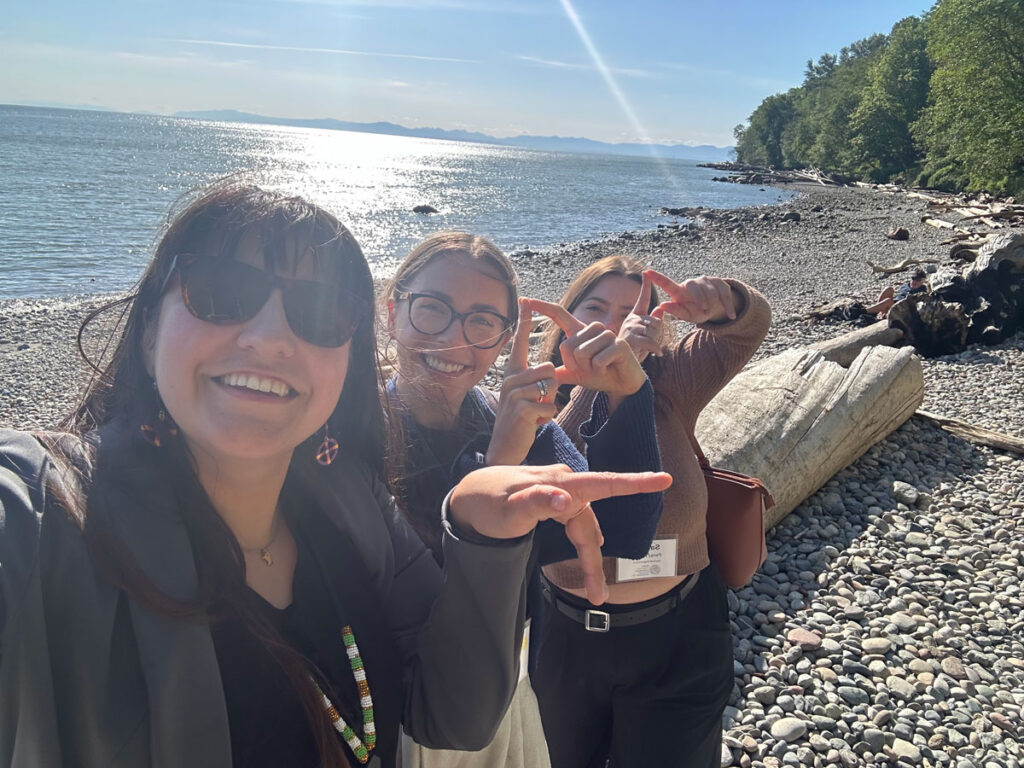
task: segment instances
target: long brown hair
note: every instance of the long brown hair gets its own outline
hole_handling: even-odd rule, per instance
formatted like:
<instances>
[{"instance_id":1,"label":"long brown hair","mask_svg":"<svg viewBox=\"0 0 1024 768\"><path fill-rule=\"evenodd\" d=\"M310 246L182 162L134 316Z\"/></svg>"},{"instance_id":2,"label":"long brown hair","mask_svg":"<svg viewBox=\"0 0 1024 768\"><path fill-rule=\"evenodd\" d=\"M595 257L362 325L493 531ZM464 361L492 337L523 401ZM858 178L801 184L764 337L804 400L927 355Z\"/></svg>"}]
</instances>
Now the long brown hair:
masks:
<instances>
[{"instance_id":1,"label":"long brown hair","mask_svg":"<svg viewBox=\"0 0 1024 768\"><path fill-rule=\"evenodd\" d=\"M282 195L231 178L220 181L184 200L170 215L154 255L135 289L127 296L98 310L85 319L78 335L79 350L95 372L77 409L64 423L64 429L83 438L94 430L114 429L137 437L141 423L152 422L161 405L143 359L144 340L165 293L175 287L175 257L182 253L198 258L235 259L240 242L255 235L261 239L266 268L285 268L276 262L313 252L320 278L336 283L362 299L367 309L350 343L350 359L343 391L328 423L332 434L345 436L345 451L366 459L375 470L383 472L384 440L373 316L373 281L362 251L350 232L332 215L301 198ZM64 495L62 500L82 526L87 547L100 570L118 588L158 612L188 621L235 620L258 641L286 676L303 707L323 765L337 768L349 765L309 675L309 662L286 643L260 609L259 600L246 585L243 551L203 490L184 441L165 434L158 456L159 470L171 479L176 503L194 552L200 589L196 600L181 600L167 595L153 585L113 531L102 504L88 504L88 493ZM86 351L85 339L94 322L108 317L117 313L117 327L106 337L105 348L113 352L94 361ZM316 435L295 450L289 474L301 483L317 482L303 464L312 462Z\"/></svg>"},{"instance_id":2,"label":"long brown hair","mask_svg":"<svg viewBox=\"0 0 1024 768\"><path fill-rule=\"evenodd\" d=\"M623 277L635 281L639 286L642 282L642 273L646 267L640 260L621 254L614 254L602 258L582 270L567 288L558 303L572 314L588 296L600 280L608 276ZM564 332L554 323L549 324L540 344L540 360L554 362L556 366L561 365L562 361L559 346L565 338ZM650 303L646 312L650 313L661 302L657 289L652 287ZM563 406L567 398L561 391L556 401Z\"/></svg>"}]
</instances>

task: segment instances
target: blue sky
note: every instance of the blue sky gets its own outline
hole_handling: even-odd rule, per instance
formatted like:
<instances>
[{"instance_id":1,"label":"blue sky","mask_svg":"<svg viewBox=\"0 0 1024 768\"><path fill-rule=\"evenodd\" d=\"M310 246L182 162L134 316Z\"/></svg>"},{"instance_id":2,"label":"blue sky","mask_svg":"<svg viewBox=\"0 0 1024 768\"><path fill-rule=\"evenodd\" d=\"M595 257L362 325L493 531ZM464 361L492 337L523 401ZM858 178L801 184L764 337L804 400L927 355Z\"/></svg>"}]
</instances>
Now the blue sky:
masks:
<instances>
[{"instance_id":1,"label":"blue sky","mask_svg":"<svg viewBox=\"0 0 1024 768\"><path fill-rule=\"evenodd\" d=\"M887 33L896 21L928 10L927 0L737 0L725 3L652 0L151 0L6 0L0 29L0 103L57 102L156 112L228 108L286 117L320 117L475 130L502 137L522 133L587 137L607 141L653 140L660 143L731 144L733 125L743 121L765 96L800 84L806 61L879 31Z\"/></svg>"}]
</instances>

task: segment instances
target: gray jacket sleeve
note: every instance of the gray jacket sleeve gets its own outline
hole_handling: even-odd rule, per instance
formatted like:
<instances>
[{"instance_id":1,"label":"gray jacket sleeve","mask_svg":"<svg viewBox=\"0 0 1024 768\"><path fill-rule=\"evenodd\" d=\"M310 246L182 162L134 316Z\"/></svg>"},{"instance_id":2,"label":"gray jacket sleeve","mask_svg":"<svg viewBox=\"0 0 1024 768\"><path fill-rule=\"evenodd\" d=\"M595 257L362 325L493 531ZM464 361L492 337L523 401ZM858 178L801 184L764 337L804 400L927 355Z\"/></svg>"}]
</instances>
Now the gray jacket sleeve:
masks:
<instances>
[{"instance_id":1,"label":"gray jacket sleeve","mask_svg":"<svg viewBox=\"0 0 1024 768\"><path fill-rule=\"evenodd\" d=\"M394 567L387 607L389 625L403 661L405 694L403 721L406 732L422 746L476 751L489 744L512 698L518 678L518 663L525 619L526 571L532 545L532 534L517 540L499 541L458 537L448 525L443 540L445 561L443 579L432 556L403 518L382 483L376 487L378 501L391 535Z\"/></svg>"},{"instance_id":2,"label":"gray jacket sleeve","mask_svg":"<svg viewBox=\"0 0 1024 768\"><path fill-rule=\"evenodd\" d=\"M45 502L45 484L43 480L47 463L45 454L40 445L28 434L0 429L0 659L3 654L3 635L9 608L17 602L21 591L29 581L29 574L35 564L41 515Z\"/></svg>"}]
</instances>

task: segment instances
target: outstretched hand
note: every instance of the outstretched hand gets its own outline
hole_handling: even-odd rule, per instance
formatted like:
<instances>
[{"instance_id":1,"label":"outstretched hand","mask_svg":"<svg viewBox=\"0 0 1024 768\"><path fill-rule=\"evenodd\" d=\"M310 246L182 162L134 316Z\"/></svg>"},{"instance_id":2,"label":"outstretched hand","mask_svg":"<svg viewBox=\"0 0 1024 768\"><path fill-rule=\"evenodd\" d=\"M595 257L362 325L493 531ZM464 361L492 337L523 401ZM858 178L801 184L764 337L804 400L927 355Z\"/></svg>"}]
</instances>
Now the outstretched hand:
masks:
<instances>
[{"instance_id":1,"label":"outstretched hand","mask_svg":"<svg viewBox=\"0 0 1024 768\"><path fill-rule=\"evenodd\" d=\"M527 299L528 303L533 311L548 317L564 332L566 338L559 347L563 364L554 371L556 381L559 385L566 384L578 385L588 389L604 392L613 397L627 397L637 392L645 383L646 375L627 343L601 323L591 323L586 326L560 305L535 299Z\"/></svg>"},{"instance_id":2,"label":"outstretched hand","mask_svg":"<svg viewBox=\"0 0 1024 768\"><path fill-rule=\"evenodd\" d=\"M601 549L603 537L590 503L604 498L662 491L671 485L672 477L664 472L627 473L591 472L575 473L565 465L546 466L501 466L487 467L470 473L454 488L450 503L450 513L456 525L491 538L502 539L519 537L532 531L540 521L551 519L564 524L568 537L576 549L583 573L588 600L597 606L606 601L608 592L603 573Z\"/></svg>"},{"instance_id":3,"label":"outstretched hand","mask_svg":"<svg viewBox=\"0 0 1024 768\"><path fill-rule=\"evenodd\" d=\"M651 315L659 317L667 313L685 321L696 324L708 322L716 323L735 319L743 307L738 305L742 302L742 295L733 290L730 284L722 278L703 276L677 283L670 278L654 270L645 270L644 276L649 278L653 284L665 291L669 298L657 306Z\"/></svg>"},{"instance_id":4,"label":"outstretched hand","mask_svg":"<svg viewBox=\"0 0 1024 768\"><path fill-rule=\"evenodd\" d=\"M519 321L505 369L494 426L486 457L487 465L515 465L524 461L534 440L537 427L553 419L556 413L554 402L556 389L555 366L550 362L531 367L528 359L531 324L531 310L527 299L519 299Z\"/></svg>"},{"instance_id":5,"label":"outstretched hand","mask_svg":"<svg viewBox=\"0 0 1024 768\"><path fill-rule=\"evenodd\" d=\"M661 331L663 322L661 314L647 314L651 301L652 283L649 271L645 271L642 276L641 290L632 310L624 320L617 336L627 343L640 363L649 355L662 356Z\"/></svg>"}]
</instances>

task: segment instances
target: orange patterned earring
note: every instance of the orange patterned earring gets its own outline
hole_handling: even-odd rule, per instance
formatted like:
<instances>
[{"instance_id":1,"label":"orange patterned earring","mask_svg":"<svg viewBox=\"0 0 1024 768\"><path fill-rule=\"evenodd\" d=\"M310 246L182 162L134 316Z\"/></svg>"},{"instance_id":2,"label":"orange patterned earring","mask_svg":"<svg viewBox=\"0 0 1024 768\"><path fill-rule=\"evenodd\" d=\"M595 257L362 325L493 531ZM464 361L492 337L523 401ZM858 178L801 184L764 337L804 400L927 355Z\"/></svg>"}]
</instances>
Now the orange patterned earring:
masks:
<instances>
[{"instance_id":1,"label":"orange patterned earring","mask_svg":"<svg viewBox=\"0 0 1024 768\"><path fill-rule=\"evenodd\" d=\"M324 429L324 436L323 440L319 446L315 456L317 463L323 466L328 466L336 459L339 449L338 441L329 435L328 425L325 422Z\"/></svg>"},{"instance_id":2,"label":"orange patterned earring","mask_svg":"<svg viewBox=\"0 0 1024 768\"><path fill-rule=\"evenodd\" d=\"M139 427L143 437L147 442L155 447L162 447L164 440L168 437L175 437L178 433L177 425L166 411L158 392L155 380L152 387L156 393L158 404L156 424L144 423Z\"/></svg>"}]
</instances>

